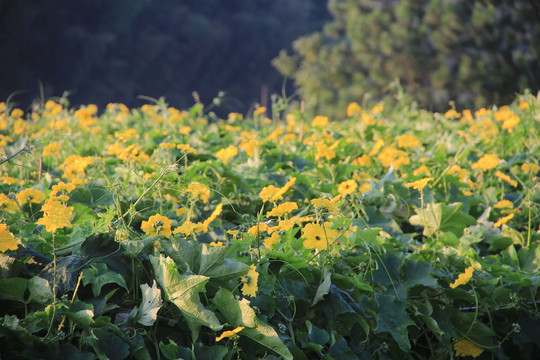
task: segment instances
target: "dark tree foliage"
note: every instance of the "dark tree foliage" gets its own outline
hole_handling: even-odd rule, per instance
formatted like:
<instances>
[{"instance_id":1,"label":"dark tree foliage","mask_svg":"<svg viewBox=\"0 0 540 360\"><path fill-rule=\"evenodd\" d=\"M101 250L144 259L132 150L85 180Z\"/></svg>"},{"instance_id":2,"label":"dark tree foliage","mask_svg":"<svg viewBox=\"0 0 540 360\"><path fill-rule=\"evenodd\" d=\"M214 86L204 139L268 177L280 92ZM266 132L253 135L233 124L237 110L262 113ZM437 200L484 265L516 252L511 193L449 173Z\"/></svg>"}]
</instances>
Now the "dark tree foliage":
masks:
<instances>
[{"instance_id":1,"label":"dark tree foliage","mask_svg":"<svg viewBox=\"0 0 540 360\"><path fill-rule=\"evenodd\" d=\"M44 85L45 96L60 96L67 90L72 104L96 103L101 107L110 102L123 102L130 106L139 106L142 102L137 96L164 97L173 106L184 107L193 104L192 91L197 91L206 104L222 90L226 92L222 109L227 110L247 110L251 103L260 99L261 86L268 85L269 93L281 91L283 78L271 65L271 59L297 37L320 28L329 18L326 0L181 0L80 0L76 1L2 0L0 6L0 97L4 100L15 91L23 91L13 98L19 105L28 104L39 96L39 81Z\"/></svg>"},{"instance_id":2,"label":"dark tree foliage","mask_svg":"<svg viewBox=\"0 0 540 360\"><path fill-rule=\"evenodd\" d=\"M292 56L283 50L273 63L282 74L293 79L308 109L327 114L343 115L347 104L352 101L360 101L368 95L377 100L389 91L390 84L397 80L408 94L421 105L440 111L448 108L448 102L454 100L457 107L476 107L510 102L516 93L528 88L535 91L540 90L540 5L533 0L472 1L468 0L329 0L329 7L334 19L321 31L300 38L294 42Z\"/></svg>"}]
</instances>

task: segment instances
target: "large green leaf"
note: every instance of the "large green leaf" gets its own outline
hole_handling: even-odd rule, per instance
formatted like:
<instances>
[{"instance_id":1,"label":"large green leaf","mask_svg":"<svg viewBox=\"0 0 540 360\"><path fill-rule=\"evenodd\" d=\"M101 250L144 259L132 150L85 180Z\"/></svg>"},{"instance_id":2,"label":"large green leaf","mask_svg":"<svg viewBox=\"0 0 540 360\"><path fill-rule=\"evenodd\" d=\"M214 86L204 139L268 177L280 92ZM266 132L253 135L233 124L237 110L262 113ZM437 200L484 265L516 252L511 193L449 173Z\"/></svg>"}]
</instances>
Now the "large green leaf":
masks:
<instances>
[{"instance_id":1,"label":"large green leaf","mask_svg":"<svg viewBox=\"0 0 540 360\"><path fill-rule=\"evenodd\" d=\"M409 222L414 225L418 225L424 227L424 236L431 237L439 231L443 232L450 231L460 238L463 234L463 229L467 226L475 224L475 218L472 216L462 212L463 203L453 203L449 205L446 205L442 203L430 203L425 204L425 208L416 208L416 214L410 217Z\"/></svg>"},{"instance_id":2,"label":"large green leaf","mask_svg":"<svg viewBox=\"0 0 540 360\"><path fill-rule=\"evenodd\" d=\"M28 281L27 279L15 277L15 278L4 279L0 279L0 289L2 289L0 292L0 300L10 300L14 301L25 302L24 295L27 288Z\"/></svg>"},{"instance_id":3,"label":"large green leaf","mask_svg":"<svg viewBox=\"0 0 540 360\"><path fill-rule=\"evenodd\" d=\"M243 263L230 261L224 258L227 251L227 247L210 247L203 243L200 258L200 263L199 274L204 275L216 280L224 281L247 274L250 267Z\"/></svg>"},{"instance_id":4,"label":"large green leaf","mask_svg":"<svg viewBox=\"0 0 540 360\"><path fill-rule=\"evenodd\" d=\"M221 330L223 326L212 311L204 307L199 297L199 293L205 292L205 284L209 281L209 277L200 275L180 275L174 262L171 258L160 255L160 257L150 256L150 260L154 270L157 281L164 290L167 300L173 303L180 309L186 320L191 330L194 342L198 337L199 331L201 326L206 326L214 330Z\"/></svg>"},{"instance_id":5,"label":"large green leaf","mask_svg":"<svg viewBox=\"0 0 540 360\"><path fill-rule=\"evenodd\" d=\"M217 308L224 316L230 324L236 327L240 326L251 327L256 327L256 314L250 306L247 299L237 300L231 292L224 288L220 288L214 296L213 301Z\"/></svg>"},{"instance_id":6,"label":"large green leaf","mask_svg":"<svg viewBox=\"0 0 540 360\"><path fill-rule=\"evenodd\" d=\"M37 302L43 304L50 304L53 300L53 295L51 287L49 283L46 279L36 276L28 280L28 289L30 294L27 302L33 302L31 301Z\"/></svg>"},{"instance_id":7,"label":"large green leaf","mask_svg":"<svg viewBox=\"0 0 540 360\"><path fill-rule=\"evenodd\" d=\"M216 294L214 298L214 303L220 312L225 318L228 323L234 327L246 326L239 334L245 336L258 343L274 351L285 359L293 359L292 355L283 343L276 332L272 327L258 319L254 311L245 299L239 300L235 299L233 294L228 290L221 288Z\"/></svg>"},{"instance_id":8,"label":"large green leaf","mask_svg":"<svg viewBox=\"0 0 540 360\"><path fill-rule=\"evenodd\" d=\"M411 347L408 335L408 326L415 325L407 313L405 303L396 300L396 297L391 295L383 295L377 293L375 296L379 306L377 316L377 327L373 332L378 333L386 332L390 333L401 349L406 352L410 351Z\"/></svg>"}]
</instances>

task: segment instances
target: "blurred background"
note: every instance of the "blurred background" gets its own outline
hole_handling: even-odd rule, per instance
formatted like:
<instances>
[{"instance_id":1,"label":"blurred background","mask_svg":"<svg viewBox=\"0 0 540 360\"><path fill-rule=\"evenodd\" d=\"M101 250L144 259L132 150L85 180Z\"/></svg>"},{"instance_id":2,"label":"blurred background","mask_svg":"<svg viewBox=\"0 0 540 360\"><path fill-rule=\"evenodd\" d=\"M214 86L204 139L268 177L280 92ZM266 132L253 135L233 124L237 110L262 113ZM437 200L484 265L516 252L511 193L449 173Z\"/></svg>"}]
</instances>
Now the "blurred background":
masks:
<instances>
[{"instance_id":1,"label":"blurred background","mask_svg":"<svg viewBox=\"0 0 540 360\"><path fill-rule=\"evenodd\" d=\"M196 91L205 105L219 94L223 95L219 112L247 112L255 103L268 104L270 94L292 96L297 100L304 99L308 111L342 117L349 102L378 101L388 94L406 96L423 107L440 111L448 109L451 99L458 108L487 106L511 101L516 94L528 89L535 93L540 87L540 4L535 0L493 1L449 0L226 0L50 0L0 0L0 100L5 101L11 94L13 102L23 108L44 97L62 96L66 91L71 105L95 103L102 109L108 102L121 102L131 107L148 103L138 95L155 98L164 97L171 106L185 108L194 103L192 92Z\"/></svg>"}]
</instances>

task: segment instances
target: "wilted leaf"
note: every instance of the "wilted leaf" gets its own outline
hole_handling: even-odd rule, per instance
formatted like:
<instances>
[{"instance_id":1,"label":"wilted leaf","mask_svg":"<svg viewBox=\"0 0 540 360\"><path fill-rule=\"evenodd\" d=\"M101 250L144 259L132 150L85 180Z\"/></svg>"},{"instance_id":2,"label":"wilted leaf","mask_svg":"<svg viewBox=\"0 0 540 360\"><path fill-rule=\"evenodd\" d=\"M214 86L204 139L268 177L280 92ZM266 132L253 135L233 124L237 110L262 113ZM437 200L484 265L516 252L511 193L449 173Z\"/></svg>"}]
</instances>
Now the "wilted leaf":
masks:
<instances>
[{"instance_id":1,"label":"wilted leaf","mask_svg":"<svg viewBox=\"0 0 540 360\"><path fill-rule=\"evenodd\" d=\"M152 287L145 284L140 285L142 293L142 300L141 305L138 309L135 316L135 320L139 323L145 326L152 326L157 319L157 314L162 304L161 294L161 290L157 286L156 282L154 279Z\"/></svg>"}]
</instances>

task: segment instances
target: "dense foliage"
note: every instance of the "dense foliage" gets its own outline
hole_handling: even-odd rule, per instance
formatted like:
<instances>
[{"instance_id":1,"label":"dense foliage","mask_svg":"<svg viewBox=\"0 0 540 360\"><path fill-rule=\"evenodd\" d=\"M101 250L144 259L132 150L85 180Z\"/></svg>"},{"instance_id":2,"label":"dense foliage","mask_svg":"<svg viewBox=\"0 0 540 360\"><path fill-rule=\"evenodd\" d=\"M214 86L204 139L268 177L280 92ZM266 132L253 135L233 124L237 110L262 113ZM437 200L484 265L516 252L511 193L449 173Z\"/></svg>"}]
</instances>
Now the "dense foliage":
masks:
<instances>
[{"instance_id":1,"label":"dense foliage","mask_svg":"<svg viewBox=\"0 0 540 360\"><path fill-rule=\"evenodd\" d=\"M480 107L495 103L506 103L512 100L516 93L527 88L539 89L540 82L540 5L528 0L512 1L425 0L421 1L393 0L373 1L329 0L329 7L335 19L322 30L294 41L294 53L289 56L285 50L273 62L281 73L293 79L308 109L331 115L343 116L341 110L350 102L366 96L377 99L387 92L394 82L398 81L412 98L424 106L441 111L447 108L449 101L453 100L459 108Z\"/></svg>"},{"instance_id":2,"label":"dense foliage","mask_svg":"<svg viewBox=\"0 0 540 360\"><path fill-rule=\"evenodd\" d=\"M444 359L467 355L487 359L533 358L540 349L539 301L540 271L540 98L524 93L508 106L432 113L404 103L363 108L355 102L346 106L347 120L337 123L322 115L307 118L303 112L273 111L275 119L267 119L264 107L247 116L232 112L225 121L211 117L201 102L184 111L168 106L163 100L134 109L113 102L99 115L95 104L71 109L65 99L50 100L31 113L0 103L0 353L3 359L294 359Z\"/></svg>"}]
</instances>

